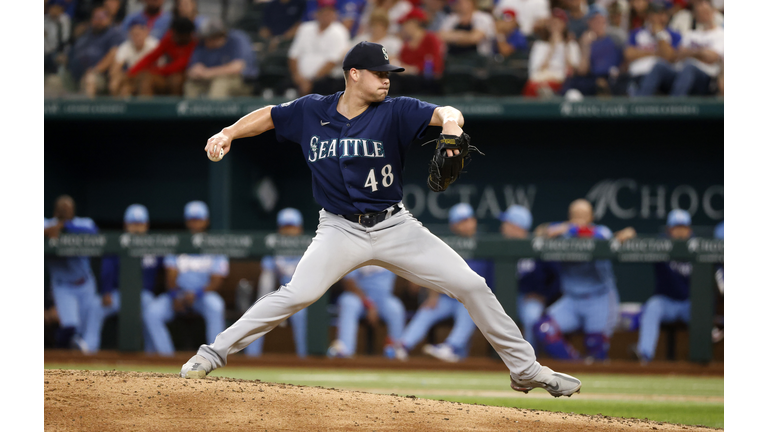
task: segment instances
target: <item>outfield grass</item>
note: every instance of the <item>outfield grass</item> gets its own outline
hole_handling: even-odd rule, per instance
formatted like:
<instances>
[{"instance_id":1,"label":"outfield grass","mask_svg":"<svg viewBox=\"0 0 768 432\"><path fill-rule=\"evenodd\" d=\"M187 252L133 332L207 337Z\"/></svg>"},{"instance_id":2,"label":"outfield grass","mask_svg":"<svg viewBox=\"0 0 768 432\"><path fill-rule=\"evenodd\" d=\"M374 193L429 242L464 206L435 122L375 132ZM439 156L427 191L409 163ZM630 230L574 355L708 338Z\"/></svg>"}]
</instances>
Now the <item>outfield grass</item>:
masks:
<instances>
[{"instance_id":1,"label":"outfield grass","mask_svg":"<svg viewBox=\"0 0 768 432\"><path fill-rule=\"evenodd\" d=\"M227 367L216 371L211 375L244 379L256 379L267 382L401 394L460 402L595 415L648 419L657 421L724 428L724 379L707 377L588 374L578 374L583 383L582 394L569 398L549 398L539 389L525 396L510 390L508 376L502 372L469 372L318 369L306 368L251 368ZM46 364L46 368L141 371L165 373L178 373L179 367L112 365L68 365Z\"/></svg>"}]
</instances>

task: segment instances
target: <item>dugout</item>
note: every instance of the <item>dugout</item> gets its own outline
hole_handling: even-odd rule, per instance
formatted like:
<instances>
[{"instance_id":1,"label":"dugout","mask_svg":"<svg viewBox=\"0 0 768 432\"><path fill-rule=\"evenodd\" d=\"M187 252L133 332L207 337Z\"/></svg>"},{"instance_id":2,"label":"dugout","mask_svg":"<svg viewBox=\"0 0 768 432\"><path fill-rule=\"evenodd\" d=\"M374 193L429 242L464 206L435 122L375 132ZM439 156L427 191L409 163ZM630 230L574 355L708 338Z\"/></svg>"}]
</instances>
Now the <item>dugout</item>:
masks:
<instances>
[{"instance_id":1,"label":"dugout","mask_svg":"<svg viewBox=\"0 0 768 432\"><path fill-rule=\"evenodd\" d=\"M513 203L531 207L535 224L565 219L568 204L575 198L587 198L594 204L597 222L616 230L632 225L642 235L657 236L669 210L677 207L690 210L697 235L709 238L715 225L724 217L723 101L714 99L616 99L575 102L488 98L427 98L430 102L458 107L467 119L466 130L486 156L474 155L467 174L445 194L429 193L424 179L431 146L412 145L404 178L405 201L410 210L436 233L445 233L448 207L463 200L475 207L481 232L496 233L499 223L495 216ZM183 230L182 210L185 203L196 198L209 202L213 230L274 230L276 211L289 205L303 211L306 231L311 232L317 221L318 206L311 197L310 173L297 146L277 143L272 132L236 143L231 156L216 164L207 160L202 150L208 137L252 109L284 100L240 99L217 101L159 98L146 101L96 100L45 100L45 211L50 216L55 197L66 192L76 200L79 214L93 218L102 230L120 230L125 207L137 201L149 207L152 230ZM615 263L617 282L622 301L641 302L651 296L653 280L651 264ZM434 138L439 130L432 127L424 141ZM232 289L237 282L229 279L227 289Z\"/></svg>"}]
</instances>

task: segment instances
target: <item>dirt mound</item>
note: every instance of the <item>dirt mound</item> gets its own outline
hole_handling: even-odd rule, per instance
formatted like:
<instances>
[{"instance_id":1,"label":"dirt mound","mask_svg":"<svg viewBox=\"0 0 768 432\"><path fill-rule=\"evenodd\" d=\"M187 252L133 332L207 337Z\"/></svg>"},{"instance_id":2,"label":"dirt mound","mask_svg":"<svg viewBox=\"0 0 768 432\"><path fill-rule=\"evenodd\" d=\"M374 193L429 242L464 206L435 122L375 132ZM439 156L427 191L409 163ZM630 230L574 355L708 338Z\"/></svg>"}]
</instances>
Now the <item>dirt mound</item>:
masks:
<instances>
[{"instance_id":1,"label":"dirt mound","mask_svg":"<svg viewBox=\"0 0 768 432\"><path fill-rule=\"evenodd\" d=\"M678 431L712 431L707 428L686 427L656 422L485 406L313 387L272 384L263 382L212 377L201 380L188 380L169 374L106 371L45 370L45 428L49 430L98 431L148 430L307 431L334 430L379 431L534 431L574 431L587 429L592 431L641 430Z\"/></svg>"}]
</instances>

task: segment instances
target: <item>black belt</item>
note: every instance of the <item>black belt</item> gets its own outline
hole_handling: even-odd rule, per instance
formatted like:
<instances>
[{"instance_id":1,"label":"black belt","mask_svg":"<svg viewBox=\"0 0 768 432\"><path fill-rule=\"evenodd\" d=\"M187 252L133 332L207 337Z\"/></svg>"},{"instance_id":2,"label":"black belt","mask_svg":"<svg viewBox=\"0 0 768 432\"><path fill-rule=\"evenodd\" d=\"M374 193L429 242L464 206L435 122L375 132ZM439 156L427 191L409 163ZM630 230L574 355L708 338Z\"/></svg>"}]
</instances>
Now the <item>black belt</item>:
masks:
<instances>
[{"instance_id":1,"label":"black belt","mask_svg":"<svg viewBox=\"0 0 768 432\"><path fill-rule=\"evenodd\" d=\"M401 210L401 205L395 205L390 214L389 212L389 208L379 212L361 214L357 214L341 215L340 216L350 221L358 223L366 227L370 228L383 221L387 218L388 214L393 215L397 213Z\"/></svg>"}]
</instances>

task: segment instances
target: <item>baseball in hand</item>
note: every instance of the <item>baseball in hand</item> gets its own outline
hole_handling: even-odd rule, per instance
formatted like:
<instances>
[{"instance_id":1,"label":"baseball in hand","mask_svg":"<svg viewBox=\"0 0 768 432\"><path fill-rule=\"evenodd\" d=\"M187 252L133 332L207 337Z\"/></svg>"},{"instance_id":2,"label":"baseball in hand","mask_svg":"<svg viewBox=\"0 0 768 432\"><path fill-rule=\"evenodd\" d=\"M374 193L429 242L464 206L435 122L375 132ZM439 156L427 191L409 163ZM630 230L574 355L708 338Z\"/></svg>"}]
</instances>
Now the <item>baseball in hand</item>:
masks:
<instances>
[{"instance_id":1,"label":"baseball in hand","mask_svg":"<svg viewBox=\"0 0 768 432\"><path fill-rule=\"evenodd\" d=\"M212 161L216 162L220 161L223 157L224 155L224 151L223 149L219 149L218 157L214 156L212 156L210 152L207 152L208 158Z\"/></svg>"}]
</instances>

